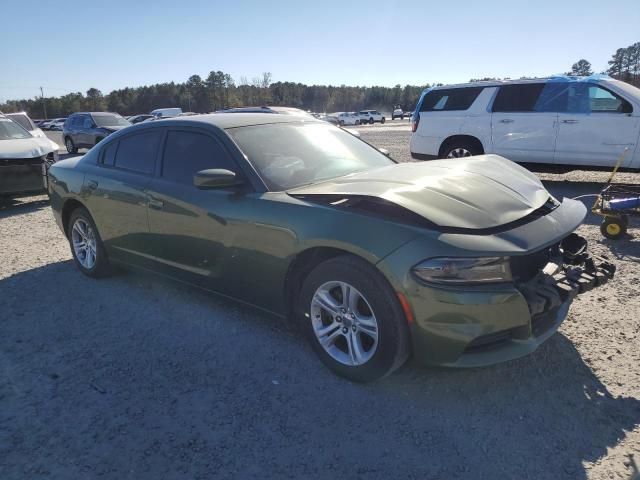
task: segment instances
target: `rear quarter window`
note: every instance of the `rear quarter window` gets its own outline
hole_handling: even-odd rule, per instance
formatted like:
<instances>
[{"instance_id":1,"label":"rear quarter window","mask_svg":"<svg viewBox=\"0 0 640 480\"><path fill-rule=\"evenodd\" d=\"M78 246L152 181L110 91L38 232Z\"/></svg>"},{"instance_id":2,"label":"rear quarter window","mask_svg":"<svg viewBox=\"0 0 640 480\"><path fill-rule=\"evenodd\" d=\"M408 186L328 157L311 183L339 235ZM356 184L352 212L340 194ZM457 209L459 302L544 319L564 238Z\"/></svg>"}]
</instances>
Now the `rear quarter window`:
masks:
<instances>
[{"instance_id":1,"label":"rear quarter window","mask_svg":"<svg viewBox=\"0 0 640 480\"><path fill-rule=\"evenodd\" d=\"M466 87L464 88L442 89L429 91L423 98L420 110L421 112L436 111L456 111L467 110L481 93L484 87Z\"/></svg>"}]
</instances>

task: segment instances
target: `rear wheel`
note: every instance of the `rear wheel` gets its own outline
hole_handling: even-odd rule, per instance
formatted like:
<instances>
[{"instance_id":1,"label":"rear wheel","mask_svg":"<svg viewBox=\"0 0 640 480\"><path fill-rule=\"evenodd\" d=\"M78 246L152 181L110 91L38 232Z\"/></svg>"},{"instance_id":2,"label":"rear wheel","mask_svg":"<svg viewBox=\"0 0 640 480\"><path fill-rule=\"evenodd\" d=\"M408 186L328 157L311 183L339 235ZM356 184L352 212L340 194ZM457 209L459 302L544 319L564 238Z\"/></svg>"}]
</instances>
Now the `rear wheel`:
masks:
<instances>
[{"instance_id":1,"label":"rear wheel","mask_svg":"<svg viewBox=\"0 0 640 480\"><path fill-rule=\"evenodd\" d=\"M371 116L368 121L369 124L374 124L374 120Z\"/></svg>"},{"instance_id":2,"label":"rear wheel","mask_svg":"<svg viewBox=\"0 0 640 480\"><path fill-rule=\"evenodd\" d=\"M386 120L385 117L382 117L381 122L381 124L384 124Z\"/></svg>"},{"instance_id":3,"label":"rear wheel","mask_svg":"<svg viewBox=\"0 0 640 480\"><path fill-rule=\"evenodd\" d=\"M619 217L605 217L601 224L600 228L601 232L605 237L610 239L615 240L622 238L625 234L627 230L628 224L628 218L627 218Z\"/></svg>"},{"instance_id":4,"label":"rear wheel","mask_svg":"<svg viewBox=\"0 0 640 480\"><path fill-rule=\"evenodd\" d=\"M481 153L476 146L469 142L462 141L458 141L445 146L442 153L441 158L460 158L473 156L481 154Z\"/></svg>"},{"instance_id":5,"label":"rear wheel","mask_svg":"<svg viewBox=\"0 0 640 480\"><path fill-rule=\"evenodd\" d=\"M340 120L339 123L340 126L344 126L345 122L342 120Z\"/></svg>"},{"instance_id":6,"label":"rear wheel","mask_svg":"<svg viewBox=\"0 0 640 480\"><path fill-rule=\"evenodd\" d=\"M336 373L353 381L362 382L374 381L391 373L405 362L409 354L409 332L404 313L394 292L379 271L364 261L350 256L341 256L329 260L316 267L304 281L298 301L297 312L302 322L305 335L322 362Z\"/></svg>"},{"instance_id":7,"label":"rear wheel","mask_svg":"<svg viewBox=\"0 0 640 480\"><path fill-rule=\"evenodd\" d=\"M97 278L106 276L111 273L111 269L104 246L97 229L88 211L84 207L80 207L73 211L70 217L68 225L68 232L69 240L74 261L79 270L86 275L92 277Z\"/></svg>"},{"instance_id":8,"label":"rear wheel","mask_svg":"<svg viewBox=\"0 0 640 480\"><path fill-rule=\"evenodd\" d=\"M75 145L73 141L70 137L66 137L65 140L65 145L67 150L69 154L74 154L78 152L78 148Z\"/></svg>"}]
</instances>

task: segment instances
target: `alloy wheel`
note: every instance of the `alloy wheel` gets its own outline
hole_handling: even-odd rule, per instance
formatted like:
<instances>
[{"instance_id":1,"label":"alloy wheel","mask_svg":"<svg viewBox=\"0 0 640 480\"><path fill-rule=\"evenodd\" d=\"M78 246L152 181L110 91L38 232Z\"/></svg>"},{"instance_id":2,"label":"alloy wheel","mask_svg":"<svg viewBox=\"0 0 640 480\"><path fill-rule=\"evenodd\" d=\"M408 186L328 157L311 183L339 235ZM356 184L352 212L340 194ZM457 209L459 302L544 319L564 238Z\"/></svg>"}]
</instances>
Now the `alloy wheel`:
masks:
<instances>
[{"instance_id":1,"label":"alloy wheel","mask_svg":"<svg viewBox=\"0 0 640 480\"><path fill-rule=\"evenodd\" d=\"M319 343L325 351L329 355L335 360L347 366L357 366L362 365L369 361L375 353L378 345L378 323L369 303L363 295L351 285L345 282L337 281L331 281L322 285L316 290L311 302L311 320L314 332Z\"/></svg>"},{"instance_id":2,"label":"alloy wheel","mask_svg":"<svg viewBox=\"0 0 640 480\"><path fill-rule=\"evenodd\" d=\"M96 239L95 234L89 223L84 218L78 218L73 225L71 235L72 244L76 258L84 268L90 270L95 266L96 260Z\"/></svg>"},{"instance_id":3,"label":"alloy wheel","mask_svg":"<svg viewBox=\"0 0 640 480\"><path fill-rule=\"evenodd\" d=\"M468 157L472 156L472 153L467 149L463 147L453 148L447 155L446 158L457 158Z\"/></svg>"}]
</instances>

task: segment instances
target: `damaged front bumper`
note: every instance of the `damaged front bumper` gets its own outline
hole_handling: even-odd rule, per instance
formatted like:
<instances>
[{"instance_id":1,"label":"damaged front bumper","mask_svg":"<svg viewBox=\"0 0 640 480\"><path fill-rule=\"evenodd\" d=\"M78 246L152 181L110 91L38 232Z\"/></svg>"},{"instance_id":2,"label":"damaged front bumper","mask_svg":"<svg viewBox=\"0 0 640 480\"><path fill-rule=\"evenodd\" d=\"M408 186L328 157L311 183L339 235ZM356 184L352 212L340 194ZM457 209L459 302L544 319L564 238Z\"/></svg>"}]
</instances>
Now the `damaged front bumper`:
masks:
<instances>
[{"instance_id":1,"label":"damaged front bumper","mask_svg":"<svg viewBox=\"0 0 640 480\"><path fill-rule=\"evenodd\" d=\"M411 326L414 356L420 363L456 367L476 367L489 365L521 357L534 351L537 347L554 334L567 316L570 306L576 296L604 284L614 276L616 267L605 259L589 255L585 239L573 233L554 245L529 255L511 257L513 262L512 268L518 275L513 283L466 287L440 287L415 283L408 290L415 319Z\"/></svg>"},{"instance_id":2,"label":"damaged front bumper","mask_svg":"<svg viewBox=\"0 0 640 480\"><path fill-rule=\"evenodd\" d=\"M525 299L529 314L529 324L494 332L477 337L468 344L459 359L447 365L463 367L481 366L520 357L534 351L538 346L555 333L567 316L571 304L576 296L605 284L614 277L616 266L604 258L591 256L587 251L587 241L582 237L573 233L551 249L549 261L534 277L525 282L516 283L516 287Z\"/></svg>"}]
</instances>

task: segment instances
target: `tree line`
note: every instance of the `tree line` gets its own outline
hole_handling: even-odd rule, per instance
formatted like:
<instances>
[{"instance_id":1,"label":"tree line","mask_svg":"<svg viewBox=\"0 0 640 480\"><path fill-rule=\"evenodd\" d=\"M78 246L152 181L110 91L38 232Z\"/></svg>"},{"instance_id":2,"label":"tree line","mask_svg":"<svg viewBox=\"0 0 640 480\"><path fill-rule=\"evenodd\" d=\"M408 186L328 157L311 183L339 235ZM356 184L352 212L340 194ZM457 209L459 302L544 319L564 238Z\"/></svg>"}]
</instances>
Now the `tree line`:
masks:
<instances>
[{"instance_id":1,"label":"tree line","mask_svg":"<svg viewBox=\"0 0 640 480\"><path fill-rule=\"evenodd\" d=\"M338 86L308 85L292 82L271 82L271 73L267 72L249 81L243 76L237 84L231 76L221 71L211 71L206 78L192 74L185 83L163 83L133 88L118 89L104 95L97 88L91 88L84 94L76 92L61 96L8 101L0 106L0 112L25 111L33 118L43 118L45 106L48 118L63 117L78 111L111 111L126 115L147 113L156 108L179 107L184 111L204 113L232 107L269 105L294 107L315 112L354 111L366 108L390 111L393 105L399 105L408 110L414 107L423 89L429 85L414 86L410 85L390 87Z\"/></svg>"},{"instance_id":2,"label":"tree line","mask_svg":"<svg viewBox=\"0 0 640 480\"><path fill-rule=\"evenodd\" d=\"M126 115L149 112L155 108L180 107L184 111L203 113L232 107L269 105L294 107L316 112L354 111L371 108L389 112L396 104L407 110L413 110L423 89L430 84L385 87L307 85L294 82L272 82L272 74L267 72L250 80L243 76L237 83L230 75L220 71L211 71L206 78L192 74L185 83L171 82L133 88L126 88L115 90L105 95L97 88L90 88L86 93L76 92L61 96L8 101L0 106L0 112L26 111L33 118L43 118L46 107L47 118L64 117L75 111L111 111ZM640 41L627 47L617 49L608 63L609 67L603 73L640 87ZM580 58L566 75L593 75L591 62ZM470 79L470 81L493 80L497 78Z\"/></svg>"}]
</instances>

